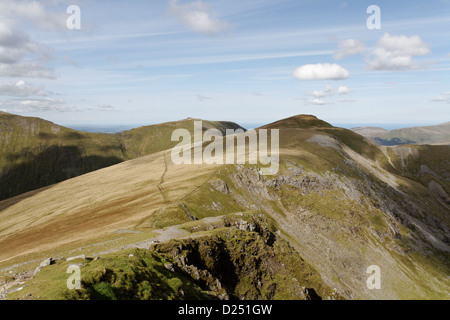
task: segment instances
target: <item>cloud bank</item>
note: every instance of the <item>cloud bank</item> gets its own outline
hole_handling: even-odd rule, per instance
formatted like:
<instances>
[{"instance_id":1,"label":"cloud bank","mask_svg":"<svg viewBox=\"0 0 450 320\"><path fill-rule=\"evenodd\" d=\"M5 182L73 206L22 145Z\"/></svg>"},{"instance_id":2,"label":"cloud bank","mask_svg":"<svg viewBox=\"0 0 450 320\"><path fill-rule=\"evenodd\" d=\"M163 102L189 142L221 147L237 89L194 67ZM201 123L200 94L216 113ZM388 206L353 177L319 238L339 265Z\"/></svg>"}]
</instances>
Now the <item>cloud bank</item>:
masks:
<instances>
[{"instance_id":1,"label":"cloud bank","mask_svg":"<svg viewBox=\"0 0 450 320\"><path fill-rule=\"evenodd\" d=\"M322 90L317 90L312 92L308 92L305 94L313 97L313 99L306 100L307 104L320 105L330 104L334 102L331 102L323 99L326 98L330 98L337 95L345 95L350 93L354 91L353 90L345 86L340 86L336 89L332 86L327 86ZM349 102L353 102L357 100L352 100L346 99L344 100L339 100L336 102L343 102L341 103Z\"/></svg>"},{"instance_id":2,"label":"cloud bank","mask_svg":"<svg viewBox=\"0 0 450 320\"><path fill-rule=\"evenodd\" d=\"M22 80L20 80L15 83L0 83L0 95L7 96L23 97L36 96L46 96L50 94L40 87L36 87Z\"/></svg>"},{"instance_id":3,"label":"cloud bank","mask_svg":"<svg viewBox=\"0 0 450 320\"><path fill-rule=\"evenodd\" d=\"M334 55L334 59L337 60L341 60L349 56L352 56L365 53L366 51L366 46L361 42L357 40L353 39L348 39L338 43L338 49Z\"/></svg>"},{"instance_id":4,"label":"cloud bank","mask_svg":"<svg viewBox=\"0 0 450 320\"><path fill-rule=\"evenodd\" d=\"M378 42L375 48L366 60L369 69L377 71L381 70L396 71L404 71L418 69L420 66L412 59L415 57L428 55L431 52L427 45L417 36L392 36L386 32L383 37Z\"/></svg>"}]
</instances>

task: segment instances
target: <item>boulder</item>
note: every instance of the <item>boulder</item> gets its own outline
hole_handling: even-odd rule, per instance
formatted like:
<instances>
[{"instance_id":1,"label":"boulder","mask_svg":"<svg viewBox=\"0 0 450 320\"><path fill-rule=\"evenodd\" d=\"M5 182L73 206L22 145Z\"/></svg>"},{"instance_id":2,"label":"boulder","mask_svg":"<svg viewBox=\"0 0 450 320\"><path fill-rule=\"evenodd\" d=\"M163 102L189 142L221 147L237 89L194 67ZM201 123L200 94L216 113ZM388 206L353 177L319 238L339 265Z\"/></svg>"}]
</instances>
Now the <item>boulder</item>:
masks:
<instances>
[{"instance_id":1,"label":"boulder","mask_svg":"<svg viewBox=\"0 0 450 320\"><path fill-rule=\"evenodd\" d=\"M74 260L79 259L85 260L86 258L85 254L81 254L83 255L80 255L72 257L67 258L66 261L70 261Z\"/></svg>"},{"instance_id":2,"label":"boulder","mask_svg":"<svg viewBox=\"0 0 450 320\"><path fill-rule=\"evenodd\" d=\"M175 271L173 264L169 263L165 263L164 266L166 269L172 272L176 272Z\"/></svg>"},{"instance_id":3,"label":"boulder","mask_svg":"<svg viewBox=\"0 0 450 320\"><path fill-rule=\"evenodd\" d=\"M254 223L250 223L244 220L237 220L235 224L237 228L244 231L248 231L252 232L256 231L257 227L258 226Z\"/></svg>"},{"instance_id":4,"label":"boulder","mask_svg":"<svg viewBox=\"0 0 450 320\"><path fill-rule=\"evenodd\" d=\"M40 264L35 270L33 275L35 275L43 269L41 268L43 268L47 266L51 265L52 261L52 258L48 258L48 259L43 260Z\"/></svg>"},{"instance_id":5,"label":"boulder","mask_svg":"<svg viewBox=\"0 0 450 320\"><path fill-rule=\"evenodd\" d=\"M220 179L210 182L210 183L214 189L223 194L228 194L230 193L229 188L225 181L224 181Z\"/></svg>"}]
</instances>

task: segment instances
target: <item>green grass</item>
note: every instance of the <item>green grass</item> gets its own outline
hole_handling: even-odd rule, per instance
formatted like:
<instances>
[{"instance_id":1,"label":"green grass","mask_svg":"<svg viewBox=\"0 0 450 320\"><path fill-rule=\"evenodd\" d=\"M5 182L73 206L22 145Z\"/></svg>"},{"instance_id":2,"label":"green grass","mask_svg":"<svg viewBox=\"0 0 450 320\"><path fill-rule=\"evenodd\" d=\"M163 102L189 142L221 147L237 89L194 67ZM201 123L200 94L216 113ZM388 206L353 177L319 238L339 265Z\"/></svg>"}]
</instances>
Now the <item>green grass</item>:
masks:
<instances>
[{"instance_id":1,"label":"green grass","mask_svg":"<svg viewBox=\"0 0 450 320\"><path fill-rule=\"evenodd\" d=\"M169 206L158 209L138 224L136 228L140 230L153 229L162 229L169 226L178 225L185 223L190 221L190 220L180 205L175 204Z\"/></svg>"},{"instance_id":2,"label":"green grass","mask_svg":"<svg viewBox=\"0 0 450 320\"><path fill-rule=\"evenodd\" d=\"M220 281L232 297L248 299L303 299L302 287L312 288L322 297L328 297L332 292L322 281L318 273L300 257L296 251L282 238L274 237L275 227L272 222L263 215L247 213L242 216L229 216L229 221L236 219L244 219L259 224L259 232L248 232L231 228L220 228L203 232L200 238L181 240L175 240L155 245L151 250L131 249L103 256L95 260L91 258L84 260L80 259L68 262L61 260L41 270L33 279L28 281L22 290L9 295L7 299L78 300L131 300L216 299L214 295L206 293L215 282L210 278L202 278L195 280L178 265L174 258L185 257L186 261L200 270L206 270ZM70 264L80 264L82 290L69 290L66 285L69 275L65 272ZM170 272L165 266L169 262L174 270ZM182 251L176 253L175 248Z\"/></svg>"},{"instance_id":3,"label":"green grass","mask_svg":"<svg viewBox=\"0 0 450 320\"><path fill-rule=\"evenodd\" d=\"M402 146L387 148L392 161L397 169L405 176L420 183L426 187L430 181L434 179L439 182L446 192L450 194L450 182L445 178L448 178L448 171L447 169L450 164L450 146L412 146ZM420 170L424 165L437 175L435 175L427 171ZM401 155L401 151L408 150L412 150L406 155Z\"/></svg>"},{"instance_id":4,"label":"green grass","mask_svg":"<svg viewBox=\"0 0 450 320\"><path fill-rule=\"evenodd\" d=\"M394 145L409 144L417 144L448 143L450 140L450 124L448 123L445 125L436 126L420 127L406 128L393 130L375 135L370 138L374 139L378 143L384 145L390 146Z\"/></svg>"},{"instance_id":5,"label":"green grass","mask_svg":"<svg viewBox=\"0 0 450 320\"><path fill-rule=\"evenodd\" d=\"M222 169L210 176L207 182L202 185L192 193L184 198L180 202L185 205L194 216L198 219L202 219L207 217L223 215L238 212L242 210L241 206L232 199L229 194L224 194L216 190L209 182L220 179L226 183L230 189L234 187L228 173L231 172L224 168ZM214 206L213 202L220 206L217 210ZM238 192L238 190L231 189L231 192Z\"/></svg>"},{"instance_id":6,"label":"green grass","mask_svg":"<svg viewBox=\"0 0 450 320\"><path fill-rule=\"evenodd\" d=\"M299 115L280 120L262 127L262 128L267 129L280 129L295 128L299 129L322 128L332 128L332 125L311 115Z\"/></svg>"},{"instance_id":7,"label":"green grass","mask_svg":"<svg viewBox=\"0 0 450 320\"><path fill-rule=\"evenodd\" d=\"M349 147L356 152L365 157L379 163L382 168L390 172L395 172L395 170L390 164L388 159L382 151L378 147L371 143L367 141L364 137L349 130L338 128L333 129L320 129L321 132L326 132L337 137L340 141Z\"/></svg>"},{"instance_id":8,"label":"green grass","mask_svg":"<svg viewBox=\"0 0 450 320\"><path fill-rule=\"evenodd\" d=\"M37 253L25 255L0 263L0 269L17 264L26 264L13 269L17 273L23 271L33 270L45 259L51 257L69 257L81 254L85 254L88 256L94 256L98 253L116 249L131 244L150 239L157 235L153 229L152 229L138 233L109 233L87 241L85 240L81 240L61 246L56 249L43 251Z\"/></svg>"},{"instance_id":9,"label":"green grass","mask_svg":"<svg viewBox=\"0 0 450 320\"><path fill-rule=\"evenodd\" d=\"M93 300L136 300L185 299L205 299L212 298L205 293L188 277L179 272L172 272L163 267L166 262L164 257L148 250L131 249L115 254L107 255L97 260L77 260L69 262L60 262L42 269L36 276L24 289L8 296L9 299L24 299L28 297L45 300L82 300L86 299ZM66 284L69 276L66 272L69 264L82 263L81 272L82 290L69 290Z\"/></svg>"}]
</instances>

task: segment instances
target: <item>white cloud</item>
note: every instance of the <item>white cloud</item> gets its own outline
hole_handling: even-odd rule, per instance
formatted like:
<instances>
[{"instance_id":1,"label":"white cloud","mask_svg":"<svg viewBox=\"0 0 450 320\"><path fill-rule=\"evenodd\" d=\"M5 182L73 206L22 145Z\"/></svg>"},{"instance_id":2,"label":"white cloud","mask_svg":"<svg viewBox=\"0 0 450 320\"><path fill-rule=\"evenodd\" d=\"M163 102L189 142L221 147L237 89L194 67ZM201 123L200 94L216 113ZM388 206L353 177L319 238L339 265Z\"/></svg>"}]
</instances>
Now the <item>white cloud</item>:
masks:
<instances>
[{"instance_id":1,"label":"white cloud","mask_svg":"<svg viewBox=\"0 0 450 320\"><path fill-rule=\"evenodd\" d=\"M170 3L169 12L175 16L184 25L194 31L211 35L219 33L230 28L228 23L217 18L215 13L209 5L200 0L185 4L179 4L177 0L171 0Z\"/></svg>"},{"instance_id":2,"label":"white cloud","mask_svg":"<svg viewBox=\"0 0 450 320\"><path fill-rule=\"evenodd\" d=\"M64 100L49 98L16 98L14 99L4 100L0 100L0 110L4 110L6 112L17 113L30 112L34 113L45 112L75 112L86 111L109 112L119 112L114 106L107 104L98 105L95 107L83 107L71 106L67 104Z\"/></svg>"},{"instance_id":3,"label":"white cloud","mask_svg":"<svg viewBox=\"0 0 450 320\"><path fill-rule=\"evenodd\" d=\"M450 103L450 90L449 92L445 92L439 96L436 97L430 100L433 102L446 102Z\"/></svg>"},{"instance_id":4,"label":"white cloud","mask_svg":"<svg viewBox=\"0 0 450 320\"><path fill-rule=\"evenodd\" d=\"M326 86L324 90L317 90L310 93L310 95L314 96L316 98L320 98L327 97L331 96L335 94L334 88L331 86Z\"/></svg>"},{"instance_id":5,"label":"white cloud","mask_svg":"<svg viewBox=\"0 0 450 320\"><path fill-rule=\"evenodd\" d=\"M341 95L348 94L352 92L353 90L345 86L339 86L338 90L338 94Z\"/></svg>"},{"instance_id":6,"label":"white cloud","mask_svg":"<svg viewBox=\"0 0 450 320\"><path fill-rule=\"evenodd\" d=\"M353 90L345 86L339 86L336 91L336 89L332 86L327 86L322 90L318 90L311 92L307 92L306 95L312 96L315 98L305 101L309 104L320 105L331 104L334 102L325 100L322 98L330 98L337 95L342 95L351 93ZM354 102L357 100L339 100L336 102Z\"/></svg>"},{"instance_id":7,"label":"white cloud","mask_svg":"<svg viewBox=\"0 0 450 320\"><path fill-rule=\"evenodd\" d=\"M324 90L317 90L306 94L314 96L316 98L320 98L329 97L333 96L337 94L340 95L348 94L354 91L352 89L345 86L339 86L337 90L332 86L326 86Z\"/></svg>"},{"instance_id":8,"label":"white cloud","mask_svg":"<svg viewBox=\"0 0 450 320\"><path fill-rule=\"evenodd\" d=\"M318 105L324 105L328 104L327 102L321 99L315 98L316 99L312 99L307 101L309 104Z\"/></svg>"},{"instance_id":9,"label":"white cloud","mask_svg":"<svg viewBox=\"0 0 450 320\"><path fill-rule=\"evenodd\" d=\"M22 80L20 80L15 83L6 83L0 84L0 95L7 96L25 97L34 96L46 96L50 94L40 87L36 87Z\"/></svg>"},{"instance_id":10,"label":"white cloud","mask_svg":"<svg viewBox=\"0 0 450 320\"><path fill-rule=\"evenodd\" d=\"M25 78L38 78L55 79L56 76L53 70L41 64L36 63L22 62L17 63L9 64L4 64L0 63L0 76L12 77Z\"/></svg>"},{"instance_id":11,"label":"white cloud","mask_svg":"<svg viewBox=\"0 0 450 320\"><path fill-rule=\"evenodd\" d=\"M422 41L420 37L416 36L406 37L408 36L392 36L386 33L378 42L371 54L366 60L369 70L411 70L419 68L419 65L413 61L414 57L427 55L431 52L427 45Z\"/></svg>"},{"instance_id":12,"label":"white cloud","mask_svg":"<svg viewBox=\"0 0 450 320\"><path fill-rule=\"evenodd\" d=\"M339 42L337 51L334 55L334 59L339 60L341 60L349 56L353 56L355 55L365 53L366 49L365 45L361 42L357 40L353 39L349 39Z\"/></svg>"},{"instance_id":13,"label":"white cloud","mask_svg":"<svg viewBox=\"0 0 450 320\"><path fill-rule=\"evenodd\" d=\"M4 20L13 20L20 21L21 24L28 23L36 27L44 29L49 29L60 28L64 29L67 17L66 12L64 11L57 13L47 11L41 1L28 1L6 0L2 0L0 3L0 17Z\"/></svg>"},{"instance_id":14,"label":"white cloud","mask_svg":"<svg viewBox=\"0 0 450 320\"><path fill-rule=\"evenodd\" d=\"M43 44L31 40L29 36L17 27L18 23L22 24L22 20L15 20L8 16L4 18L5 12L15 13L16 16L25 17L33 14L25 9L29 7L19 5L19 3L13 3L9 1L0 2L0 76L27 78L55 78L53 71L45 66L46 63L54 58L55 54L53 49ZM33 8L41 5L35 4L29 8Z\"/></svg>"},{"instance_id":15,"label":"white cloud","mask_svg":"<svg viewBox=\"0 0 450 320\"><path fill-rule=\"evenodd\" d=\"M310 64L302 66L296 69L293 74L297 79L304 80L336 80L347 79L350 75L348 71L339 65L335 64L323 63L325 64Z\"/></svg>"},{"instance_id":16,"label":"white cloud","mask_svg":"<svg viewBox=\"0 0 450 320\"><path fill-rule=\"evenodd\" d=\"M22 60L22 59L26 53L33 53L37 48L30 40L28 36L23 32L8 24L1 20L0 25L0 63L16 63Z\"/></svg>"},{"instance_id":17,"label":"white cloud","mask_svg":"<svg viewBox=\"0 0 450 320\"><path fill-rule=\"evenodd\" d=\"M54 99L48 98L38 98L34 99L24 99L4 100L0 100L0 108L9 112L15 113L26 112L42 112L49 111L68 112L79 111L79 109L75 107L71 107L66 105L65 101L61 100Z\"/></svg>"}]
</instances>

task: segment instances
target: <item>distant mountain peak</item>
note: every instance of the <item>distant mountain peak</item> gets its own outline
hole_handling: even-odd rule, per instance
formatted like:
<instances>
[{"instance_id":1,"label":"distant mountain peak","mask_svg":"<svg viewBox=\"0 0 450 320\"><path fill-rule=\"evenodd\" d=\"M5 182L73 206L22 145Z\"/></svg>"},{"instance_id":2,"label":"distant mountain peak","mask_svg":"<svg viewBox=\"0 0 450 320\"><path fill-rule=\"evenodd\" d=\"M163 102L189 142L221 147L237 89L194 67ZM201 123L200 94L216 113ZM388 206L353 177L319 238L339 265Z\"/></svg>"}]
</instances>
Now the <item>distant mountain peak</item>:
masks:
<instances>
[{"instance_id":1,"label":"distant mountain peak","mask_svg":"<svg viewBox=\"0 0 450 320\"><path fill-rule=\"evenodd\" d=\"M317 127L328 128L332 128L332 125L320 119L313 115L309 115L301 114L277 121L273 123L264 126L261 128L272 129L276 129L299 128L312 128Z\"/></svg>"}]
</instances>

